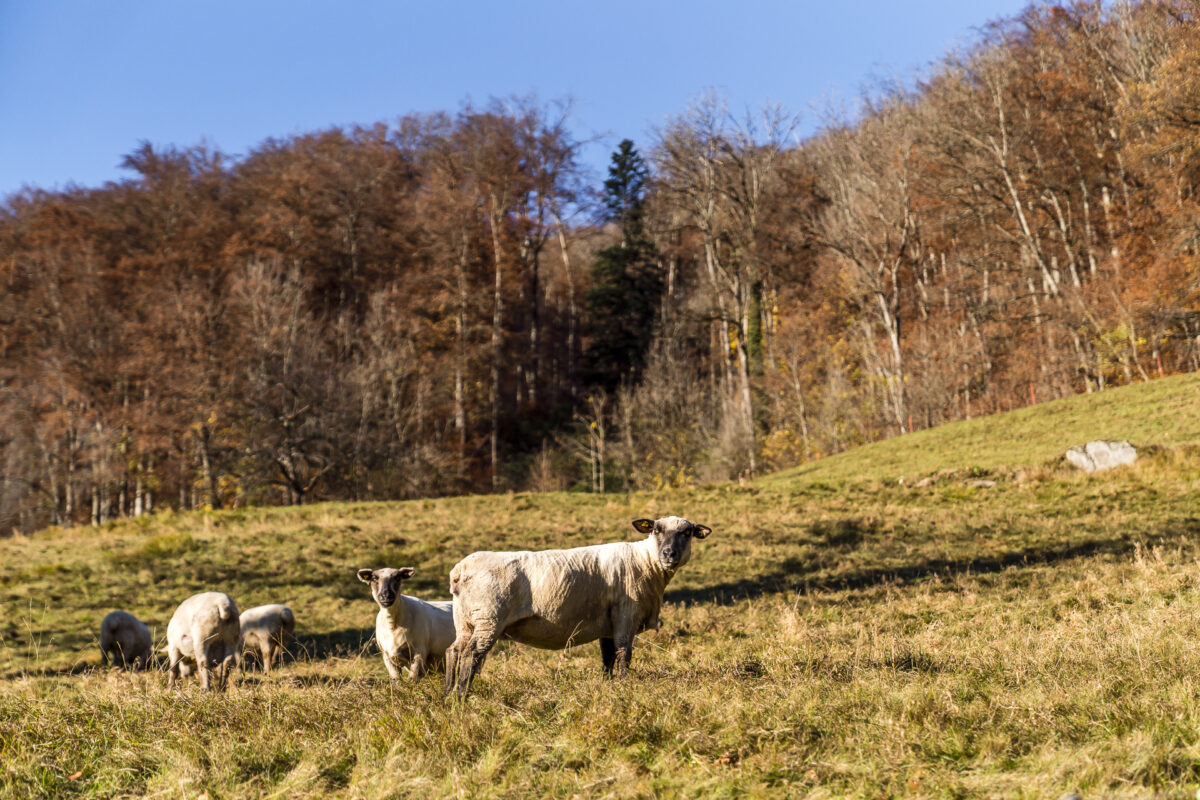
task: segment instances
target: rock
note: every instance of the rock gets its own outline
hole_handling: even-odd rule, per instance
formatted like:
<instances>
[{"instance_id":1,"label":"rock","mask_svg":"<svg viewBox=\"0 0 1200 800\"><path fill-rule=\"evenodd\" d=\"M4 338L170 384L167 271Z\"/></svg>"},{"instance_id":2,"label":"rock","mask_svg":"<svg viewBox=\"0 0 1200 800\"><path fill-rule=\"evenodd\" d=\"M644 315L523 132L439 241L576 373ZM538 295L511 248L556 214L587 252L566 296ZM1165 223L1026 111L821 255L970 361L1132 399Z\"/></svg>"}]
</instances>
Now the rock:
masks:
<instances>
[{"instance_id":1,"label":"rock","mask_svg":"<svg viewBox=\"0 0 1200 800\"><path fill-rule=\"evenodd\" d=\"M926 488L932 486L934 482L930 476L923 478L915 484L914 483L915 488Z\"/></svg>"},{"instance_id":2,"label":"rock","mask_svg":"<svg viewBox=\"0 0 1200 800\"><path fill-rule=\"evenodd\" d=\"M1078 468L1088 472L1101 471L1132 463L1137 460L1137 450L1127 441L1112 441L1098 440L1087 443L1084 447L1074 446L1064 453L1066 460Z\"/></svg>"},{"instance_id":3,"label":"rock","mask_svg":"<svg viewBox=\"0 0 1200 800\"><path fill-rule=\"evenodd\" d=\"M996 481L990 480L972 480L966 485L976 488L993 488L997 485Z\"/></svg>"}]
</instances>

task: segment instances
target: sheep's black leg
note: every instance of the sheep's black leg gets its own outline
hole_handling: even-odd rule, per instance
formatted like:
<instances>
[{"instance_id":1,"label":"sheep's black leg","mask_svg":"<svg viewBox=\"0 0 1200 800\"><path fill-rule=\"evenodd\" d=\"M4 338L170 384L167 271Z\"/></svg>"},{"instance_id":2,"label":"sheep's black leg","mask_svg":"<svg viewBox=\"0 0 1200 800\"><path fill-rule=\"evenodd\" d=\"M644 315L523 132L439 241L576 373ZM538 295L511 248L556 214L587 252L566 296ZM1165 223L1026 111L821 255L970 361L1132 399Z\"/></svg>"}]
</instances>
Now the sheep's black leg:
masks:
<instances>
[{"instance_id":1,"label":"sheep's black leg","mask_svg":"<svg viewBox=\"0 0 1200 800\"><path fill-rule=\"evenodd\" d=\"M632 638L614 640L615 650L615 656L617 677L622 678L626 677L629 665L631 661L633 648L632 643Z\"/></svg>"},{"instance_id":2,"label":"sheep's black leg","mask_svg":"<svg viewBox=\"0 0 1200 800\"><path fill-rule=\"evenodd\" d=\"M630 660L632 656L634 633L638 628L637 620L629 619L621 619L614 625L613 640L615 651L615 670L617 677L622 678L626 677Z\"/></svg>"},{"instance_id":3,"label":"sheep's black leg","mask_svg":"<svg viewBox=\"0 0 1200 800\"><path fill-rule=\"evenodd\" d=\"M603 664L604 677L611 677L616 659L616 648L613 638L601 638L599 641Z\"/></svg>"}]
</instances>

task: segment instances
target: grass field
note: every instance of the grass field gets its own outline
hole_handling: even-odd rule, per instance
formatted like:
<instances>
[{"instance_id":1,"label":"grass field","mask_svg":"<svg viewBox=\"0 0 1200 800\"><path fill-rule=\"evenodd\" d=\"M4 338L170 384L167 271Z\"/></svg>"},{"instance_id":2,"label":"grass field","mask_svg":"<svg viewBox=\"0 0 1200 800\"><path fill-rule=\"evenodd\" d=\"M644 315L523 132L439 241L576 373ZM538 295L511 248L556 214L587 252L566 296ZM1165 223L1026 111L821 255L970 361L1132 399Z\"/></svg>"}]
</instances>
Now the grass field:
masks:
<instances>
[{"instance_id":1,"label":"grass field","mask_svg":"<svg viewBox=\"0 0 1200 800\"><path fill-rule=\"evenodd\" d=\"M1042 406L890 440L745 486L717 486L650 495L508 495L388 504L337 504L151 517L94 529L54 530L0 542L0 796L197 797L723 797L728 796L983 797L1193 797L1200 784L1200 380L1188 376ZM604 681L596 644L557 654L502 644L489 660L465 706L443 701L438 678L391 685L371 642L375 607L353 570L365 566L416 566L413 594L442 597L451 564L473 549L531 549L637 538L629 520L677 512L714 528L669 588L661 629L641 635L627 681ZM98 668L97 627L106 611L123 607L147 621L161 638L176 603L206 588L230 592L241 607L283 601L297 612L294 658L268 677L248 671L223 695L203 695L193 683L168 693L164 672L130 674ZM1157 446L1134 466L1089 477L1054 460L1064 447L1103 436ZM928 488L914 488L915 479L953 469Z\"/></svg>"},{"instance_id":2,"label":"grass field","mask_svg":"<svg viewBox=\"0 0 1200 800\"><path fill-rule=\"evenodd\" d=\"M1058 457L1070 446L1096 439L1127 439L1135 444L1170 446L1200 441L1200 372L1029 406L1012 412L953 423L864 446L764 478L763 484L783 486L816 482L837 483L862 479L922 475L945 469L1001 471L1030 467Z\"/></svg>"}]
</instances>

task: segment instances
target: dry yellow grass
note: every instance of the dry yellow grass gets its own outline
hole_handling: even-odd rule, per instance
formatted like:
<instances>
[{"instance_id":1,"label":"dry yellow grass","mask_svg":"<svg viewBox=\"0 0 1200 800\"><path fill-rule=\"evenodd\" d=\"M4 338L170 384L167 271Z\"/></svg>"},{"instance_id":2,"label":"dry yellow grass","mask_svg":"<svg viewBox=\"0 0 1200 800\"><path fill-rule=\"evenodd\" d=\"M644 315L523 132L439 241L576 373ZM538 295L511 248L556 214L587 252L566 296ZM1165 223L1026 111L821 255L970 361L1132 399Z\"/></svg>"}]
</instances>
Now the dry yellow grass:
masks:
<instances>
[{"instance_id":1,"label":"dry yellow grass","mask_svg":"<svg viewBox=\"0 0 1200 800\"><path fill-rule=\"evenodd\" d=\"M89 530L54 531L0 543L0 795L126 797L627 797L770 796L1055 797L1072 790L1086 797L1193 796L1200 776L1200 453L1184 448L1162 451L1133 467L1093 477L1044 467L1031 478L980 490L957 478L920 490L881 480L852 483L835 492L818 485L723 486L664 494L623 496L523 495L171 516ZM392 686L369 642L375 608L353 569L384 564L417 566L415 594L442 596L448 567L470 549L562 546L634 537L630 519L678 512L714 528L668 591L662 629L641 636L628 681L602 681L596 645L556 654L503 645L493 654L465 706L443 701L438 679ZM248 672L224 695L166 691L163 673L134 675L97 670L96 629L105 611L128 608L162 631L174 604L195 590L228 590L242 606L285 601L298 613L296 658L268 678Z\"/></svg>"}]
</instances>

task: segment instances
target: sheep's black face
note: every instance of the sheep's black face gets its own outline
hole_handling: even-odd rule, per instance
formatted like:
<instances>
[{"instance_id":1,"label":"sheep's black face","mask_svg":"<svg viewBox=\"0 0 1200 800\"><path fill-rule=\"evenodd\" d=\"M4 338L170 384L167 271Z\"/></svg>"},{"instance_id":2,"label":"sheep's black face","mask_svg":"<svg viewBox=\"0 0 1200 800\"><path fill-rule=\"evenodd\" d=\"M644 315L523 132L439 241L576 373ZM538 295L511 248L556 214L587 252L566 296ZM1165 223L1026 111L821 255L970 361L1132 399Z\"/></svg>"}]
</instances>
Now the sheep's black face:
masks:
<instances>
[{"instance_id":1,"label":"sheep's black face","mask_svg":"<svg viewBox=\"0 0 1200 800\"><path fill-rule=\"evenodd\" d=\"M380 607L385 609L392 606L401 593L402 582L414 574L414 569L409 567L399 569L385 568L372 570L368 569L360 569L357 574L360 580L370 585L373 597Z\"/></svg>"},{"instance_id":2,"label":"sheep's black face","mask_svg":"<svg viewBox=\"0 0 1200 800\"><path fill-rule=\"evenodd\" d=\"M633 524L638 531L652 535L660 566L667 571L674 571L690 560L692 540L705 538L712 531L707 526L696 525L681 517L672 516L662 518L656 521L645 519L635 520Z\"/></svg>"}]
</instances>

